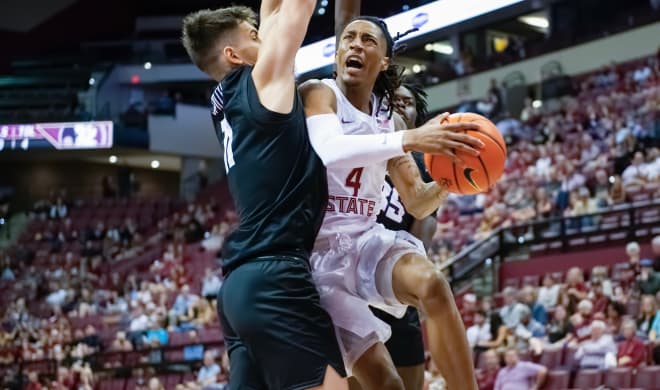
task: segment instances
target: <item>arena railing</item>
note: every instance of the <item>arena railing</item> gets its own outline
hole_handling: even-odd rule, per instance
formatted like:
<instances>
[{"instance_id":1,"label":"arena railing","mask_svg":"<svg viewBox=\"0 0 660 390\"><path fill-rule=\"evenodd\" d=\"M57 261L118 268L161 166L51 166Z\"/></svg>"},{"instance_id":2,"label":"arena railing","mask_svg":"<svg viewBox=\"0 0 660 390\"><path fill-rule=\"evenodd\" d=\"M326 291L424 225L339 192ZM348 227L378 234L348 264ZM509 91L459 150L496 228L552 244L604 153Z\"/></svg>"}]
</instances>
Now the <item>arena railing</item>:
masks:
<instances>
[{"instance_id":1,"label":"arena railing","mask_svg":"<svg viewBox=\"0 0 660 390\"><path fill-rule=\"evenodd\" d=\"M448 277L455 291L461 291L469 288L480 289L475 284L480 281L486 284L480 288L491 294L498 291L498 271L500 264L513 257L517 259L527 257L534 253L564 253L574 250L589 249L620 244L635 240L640 241L660 233L660 199L615 205L604 211L572 217L558 217L532 221L494 230L488 237L464 247L461 251L439 266Z\"/></svg>"}]
</instances>

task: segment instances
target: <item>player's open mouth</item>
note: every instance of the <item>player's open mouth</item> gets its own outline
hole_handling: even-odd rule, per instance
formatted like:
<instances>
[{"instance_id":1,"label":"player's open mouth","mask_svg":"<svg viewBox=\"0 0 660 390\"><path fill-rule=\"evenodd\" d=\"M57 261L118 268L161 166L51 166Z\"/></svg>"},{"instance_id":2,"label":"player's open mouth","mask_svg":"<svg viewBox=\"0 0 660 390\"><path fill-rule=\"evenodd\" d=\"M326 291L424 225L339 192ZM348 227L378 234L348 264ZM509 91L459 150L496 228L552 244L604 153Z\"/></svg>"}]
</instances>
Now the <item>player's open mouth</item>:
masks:
<instances>
[{"instance_id":1,"label":"player's open mouth","mask_svg":"<svg viewBox=\"0 0 660 390\"><path fill-rule=\"evenodd\" d=\"M362 69L363 65L361 60L359 57L355 56L349 56L346 61L346 68Z\"/></svg>"}]
</instances>

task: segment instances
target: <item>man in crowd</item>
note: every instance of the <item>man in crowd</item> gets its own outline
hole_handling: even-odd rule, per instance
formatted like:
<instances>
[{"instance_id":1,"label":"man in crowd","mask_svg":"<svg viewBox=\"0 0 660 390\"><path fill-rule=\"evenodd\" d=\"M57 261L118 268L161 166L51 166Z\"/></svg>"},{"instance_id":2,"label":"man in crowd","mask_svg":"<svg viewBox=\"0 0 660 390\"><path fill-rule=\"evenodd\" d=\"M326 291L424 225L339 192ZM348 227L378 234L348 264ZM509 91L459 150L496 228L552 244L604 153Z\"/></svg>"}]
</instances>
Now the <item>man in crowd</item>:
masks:
<instances>
[{"instance_id":1,"label":"man in crowd","mask_svg":"<svg viewBox=\"0 0 660 390\"><path fill-rule=\"evenodd\" d=\"M531 362L519 361L518 351L514 348L509 348L505 353L505 360L506 366L501 369L498 374L495 383L494 390L502 390L525 389L537 390L541 388L546 378L548 369L543 366Z\"/></svg>"}]
</instances>

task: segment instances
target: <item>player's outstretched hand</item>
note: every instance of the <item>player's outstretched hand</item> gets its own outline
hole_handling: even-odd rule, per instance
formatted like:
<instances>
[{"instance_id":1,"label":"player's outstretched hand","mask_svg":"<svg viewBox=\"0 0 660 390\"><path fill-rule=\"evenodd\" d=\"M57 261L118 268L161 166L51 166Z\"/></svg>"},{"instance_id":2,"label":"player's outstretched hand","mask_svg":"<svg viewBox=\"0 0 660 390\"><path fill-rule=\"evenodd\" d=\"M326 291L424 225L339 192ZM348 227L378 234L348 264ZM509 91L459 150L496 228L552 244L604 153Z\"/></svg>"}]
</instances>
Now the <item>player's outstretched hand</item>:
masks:
<instances>
[{"instance_id":1,"label":"player's outstretched hand","mask_svg":"<svg viewBox=\"0 0 660 390\"><path fill-rule=\"evenodd\" d=\"M417 128L405 131L403 135L403 143L405 152L414 151L431 154L446 155L450 157L456 163L463 165L463 162L457 154L459 150L475 156L479 156L479 150L485 146L483 142L477 138L468 135L464 133L467 130L480 130L479 124L471 122L441 123L451 114L447 113L443 113L430 120L425 124Z\"/></svg>"}]
</instances>

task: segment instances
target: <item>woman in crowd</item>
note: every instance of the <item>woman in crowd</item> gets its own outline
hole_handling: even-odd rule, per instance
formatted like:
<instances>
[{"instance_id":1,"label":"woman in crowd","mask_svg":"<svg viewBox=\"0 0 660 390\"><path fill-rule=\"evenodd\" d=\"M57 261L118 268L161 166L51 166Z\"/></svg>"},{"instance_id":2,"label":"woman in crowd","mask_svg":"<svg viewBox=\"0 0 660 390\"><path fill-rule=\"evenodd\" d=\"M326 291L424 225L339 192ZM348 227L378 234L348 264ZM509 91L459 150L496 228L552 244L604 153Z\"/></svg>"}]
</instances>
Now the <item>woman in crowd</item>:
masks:
<instances>
[{"instance_id":1,"label":"woman in crowd","mask_svg":"<svg viewBox=\"0 0 660 390\"><path fill-rule=\"evenodd\" d=\"M656 315L656 306L655 297L650 295L644 295L641 299L640 308L640 312L636 323L638 330L638 336L644 339L648 339L650 331L655 319Z\"/></svg>"}]
</instances>

